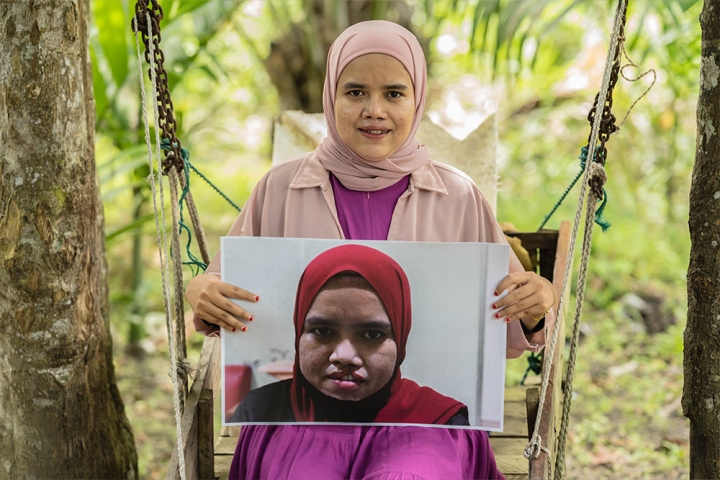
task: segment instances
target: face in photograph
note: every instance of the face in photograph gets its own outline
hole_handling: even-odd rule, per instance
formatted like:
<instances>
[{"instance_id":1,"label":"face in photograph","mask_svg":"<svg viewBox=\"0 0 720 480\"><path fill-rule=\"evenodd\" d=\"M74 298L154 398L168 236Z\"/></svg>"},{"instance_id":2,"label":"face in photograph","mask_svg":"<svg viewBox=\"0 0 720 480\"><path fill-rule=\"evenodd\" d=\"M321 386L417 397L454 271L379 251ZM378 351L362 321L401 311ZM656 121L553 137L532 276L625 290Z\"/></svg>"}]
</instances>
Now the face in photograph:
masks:
<instances>
[{"instance_id":1,"label":"face in photograph","mask_svg":"<svg viewBox=\"0 0 720 480\"><path fill-rule=\"evenodd\" d=\"M379 296L363 277L340 274L329 280L316 296L305 319L299 343L299 355L300 371L308 382L326 396L340 400L351 401L361 400L377 392L391 380L396 367L398 350L388 313Z\"/></svg>"}]
</instances>

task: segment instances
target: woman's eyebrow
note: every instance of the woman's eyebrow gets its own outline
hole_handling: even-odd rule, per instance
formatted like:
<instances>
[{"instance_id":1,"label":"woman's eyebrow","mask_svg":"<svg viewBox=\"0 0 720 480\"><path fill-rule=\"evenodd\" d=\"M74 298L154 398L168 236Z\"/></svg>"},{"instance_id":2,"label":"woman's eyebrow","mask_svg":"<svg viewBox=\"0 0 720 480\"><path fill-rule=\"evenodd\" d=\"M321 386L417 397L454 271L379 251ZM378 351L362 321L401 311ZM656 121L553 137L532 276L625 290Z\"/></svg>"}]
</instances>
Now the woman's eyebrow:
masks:
<instances>
[{"instance_id":1,"label":"woman's eyebrow","mask_svg":"<svg viewBox=\"0 0 720 480\"><path fill-rule=\"evenodd\" d=\"M404 84L391 84L389 85L385 85L383 88L386 90L407 90L408 88L409 87Z\"/></svg>"},{"instance_id":2,"label":"woman's eyebrow","mask_svg":"<svg viewBox=\"0 0 720 480\"><path fill-rule=\"evenodd\" d=\"M305 318L304 327L311 328L333 326L337 325L338 321L327 318L318 316L314 316Z\"/></svg>"},{"instance_id":3,"label":"woman's eyebrow","mask_svg":"<svg viewBox=\"0 0 720 480\"><path fill-rule=\"evenodd\" d=\"M346 90L349 89L363 89L367 87L363 84L356 82L351 82L353 81L345 83L342 87L342 88Z\"/></svg>"},{"instance_id":4,"label":"woman's eyebrow","mask_svg":"<svg viewBox=\"0 0 720 480\"><path fill-rule=\"evenodd\" d=\"M353 324L353 328L360 330L371 330L390 331L392 330L392 326L390 322L383 320L369 320L367 321L358 322Z\"/></svg>"}]
</instances>

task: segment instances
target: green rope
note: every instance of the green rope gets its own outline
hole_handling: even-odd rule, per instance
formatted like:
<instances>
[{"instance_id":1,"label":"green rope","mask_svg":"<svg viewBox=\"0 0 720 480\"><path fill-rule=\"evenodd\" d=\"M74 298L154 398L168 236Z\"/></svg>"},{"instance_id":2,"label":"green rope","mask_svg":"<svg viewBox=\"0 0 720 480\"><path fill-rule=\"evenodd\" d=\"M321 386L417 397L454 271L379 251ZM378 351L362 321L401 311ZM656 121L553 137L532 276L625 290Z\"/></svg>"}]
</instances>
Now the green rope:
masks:
<instances>
[{"instance_id":1,"label":"green rope","mask_svg":"<svg viewBox=\"0 0 720 480\"><path fill-rule=\"evenodd\" d=\"M527 377L530 372L532 372L536 375L540 375L542 371L542 353L538 354L532 352L527 358L528 362L528 366L521 380L520 385L523 386Z\"/></svg>"},{"instance_id":2,"label":"green rope","mask_svg":"<svg viewBox=\"0 0 720 480\"><path fill-rule=\"evenodd\" d=\"M188 161L185 162L187 166L191 169L207 183L223 198L240 213L241 208L238 206L225 194L216 186L204 175L195 167Z\"/></svg>"},{"instance_id":3,"label":"green rope","mask_svg":"<svg viewBox=\"0 0 720 480\"><path fill-rule=\"evenodd\" d=\"M189 169L189 162L190 154L188 150L183 147L181 150L181 157L185 165L183 172L186 179L185 186L180 197L179 202L180 215L179 224L180 235L185 231L188 236L188 240L186 244L186 253L189 261L181 263L187 265L192 269L193 275L197 275L200 271L204 272L208 266L194 255L191 250L192 238L192 233L189 227L184 223L183 210L183 203L189 191L190 186ZM171 150L170 142L167 138L161 141L161 148L164 150ZM170 253L172 257L172 248Z\"/></svg>"},{"instance_id":4,"label":"green rope","mask_svg":"<svg viewBox=\"0 0 720 480\"><path fill-rule=\"evenodd\" d=\"M585 170L588 153L588 148L587 145L582 147L580 155L578 158L580 161L580 170L548 214L544 218L538 230L542 229L561 204L583 174ZM612 225L603 215L608 200L606 191L603 187L603 202L596 212L595 215L594 222L600 226L604 233Z\"/></svg>"}]
</instances>

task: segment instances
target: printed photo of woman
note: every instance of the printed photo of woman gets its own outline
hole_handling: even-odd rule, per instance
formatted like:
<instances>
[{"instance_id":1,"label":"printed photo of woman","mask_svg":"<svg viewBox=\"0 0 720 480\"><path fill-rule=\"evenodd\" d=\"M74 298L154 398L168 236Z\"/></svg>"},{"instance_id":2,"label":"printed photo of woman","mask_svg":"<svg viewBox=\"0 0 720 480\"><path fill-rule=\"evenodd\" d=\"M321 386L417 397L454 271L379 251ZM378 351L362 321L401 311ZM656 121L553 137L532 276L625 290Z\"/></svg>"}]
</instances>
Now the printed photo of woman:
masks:
<instances>
[{"instance_id":1,"label":"printed photo of woman","mask_svg":"<svg viewBox=\"0 0 720 480\"><path fill-rule=\"evenodd\" d=\"M245 423L308 422L434 424L439 425L469 425L467 407L460 402L401 376L400 367L405 357L412 321L411 296L408 278L398 263L386 254L367 246L348 244L329 249L314 258L307 266L298 284L293 319L295 330L295 358L292 379L276 382L251 391L238 406L231 421Z\"/></svg>"}]
</instances>

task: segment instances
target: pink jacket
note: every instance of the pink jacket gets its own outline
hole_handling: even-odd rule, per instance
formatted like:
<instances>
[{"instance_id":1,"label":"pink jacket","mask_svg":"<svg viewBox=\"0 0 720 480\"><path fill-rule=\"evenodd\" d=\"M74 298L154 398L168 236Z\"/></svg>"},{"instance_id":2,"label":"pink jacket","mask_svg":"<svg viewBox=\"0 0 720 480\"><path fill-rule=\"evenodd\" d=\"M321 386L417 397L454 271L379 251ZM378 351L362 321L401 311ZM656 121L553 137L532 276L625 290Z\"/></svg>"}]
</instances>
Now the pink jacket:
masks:
<instances>
[{"instance_id":1,"label":"pink jacket","mask_svg":"<svg viewBox=\"0 0 720 480\"><path fill-rule=\"evenodd\" d=\"M412 173L407 191L398 199L392 218L387 240L449 242L474 242L507 243L504 235L482 193L469 177L455 168L433 161ZM319 162L314 151L300 158L275 166L259 182L227 235L311 238L344 238L338 218L328 172ZM545 330L525 337L518 321L508 325L507 358L516 358L525 350L538 351L545 345ZM217 253L205 273L220 275L220 254ZM207 335L215 331L195 317L194 324L197 331ZM524 269L511 249L509 271L514 272ZM554 317L550 311L546 318L546 329L552 325Z\"/></svg>"}]
</instances>

